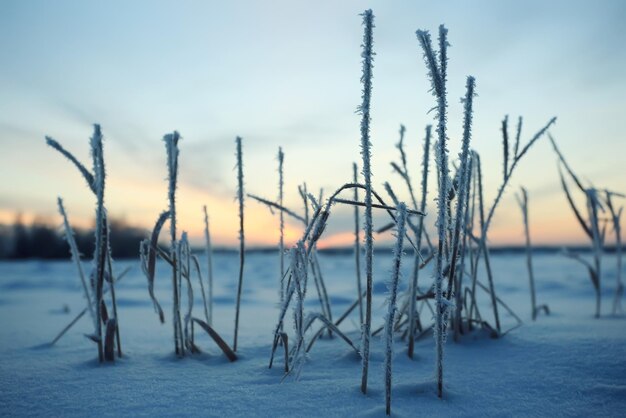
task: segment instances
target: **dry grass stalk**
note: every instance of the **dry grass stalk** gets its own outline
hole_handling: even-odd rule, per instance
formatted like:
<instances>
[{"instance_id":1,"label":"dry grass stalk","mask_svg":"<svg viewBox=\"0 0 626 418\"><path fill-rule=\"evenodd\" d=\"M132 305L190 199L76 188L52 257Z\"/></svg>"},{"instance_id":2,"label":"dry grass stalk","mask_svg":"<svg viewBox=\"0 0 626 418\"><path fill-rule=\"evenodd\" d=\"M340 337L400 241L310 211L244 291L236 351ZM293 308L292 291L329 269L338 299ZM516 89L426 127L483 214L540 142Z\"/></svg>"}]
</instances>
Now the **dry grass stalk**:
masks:
<instances>
[{"instance_id":1,"label":"dry grass stalk","mask_svg":"<svg viewBox=\"0 0 626 418\"><path fill-rule=\"evenodd\" d=\"M237 355L219 335L215 330L205 322L192 316L191 320L205 330L208 334L218 346L230 361L233 362L237 360Z\"/></svg>"},{"instance_id":2,"label":"dry grass stalk","mask_svg":"<svg viewBox=\"0 0 626 418\"><path fill-rule=\"evenodd\" d=\"M357 287L357 295L361 295L363 293L362 289L361 272L361 254L360 231L359 209L355 204L354 209L354 213L355 227L354 231L355 237L354 249L355 255L355 264ZM360 324L363 324L364 319L364 315L362 298L358 297L357 299L359 311ZM353 182L358 183L358 171L357 164L353 162ZM358 189L354 188L354 201L359 201Z\"/></svg>"},{"instance_id":3,"label":"dry grass stalk","mask_svg":"<svg viewBox=\"0 0 626 418\"><path fill-rule=\"evenodd\" d=\"M280 230L279 249L280 274L279 278L280 294L280 302L282 303L284 299L284 294L285 292L283 279L285 275L284 256L285 249L284 244L284 230L285 226L284 221L284 215L283 211L279 211L279 226ZM278 166L279 178L279 190L278 203L281 207L284 206L284 154L281 147L279 147L278 156L279 168Z\"/></svg>"},{"instance_id":4,"label":"dry grass stalk","mask_svg":"<svg viewBox=\"0 0 626 418\"><path fill-rule=\"evenodd\" d=\"M409 329L408 338L408 357L413 358L414 353L415 329L419 320L419 316L416 311L416 301L418 290L419 267L417 263L418 258L421 258L422 242L421 238L424 227L424 220L421 216L418 222L418 231L416 237L417 250L414 268L410 284L409 293L410 302L409 307L408 325ZM420 211L424 214L426 209L427 187L428 172L430 148L431 134L432 125L427 125L424 146L424 153L422 165L422 193L420 205Z\"/></svg>"},{"instance_id":5,"label":"dry grass stalk","mask_svg":"<svg viewBox=\"0 0 626 418\"><path fill-rule=\"evenodd\" d=\"M386 343L385 356L385 388L386 410L387 415L391 415L391 395L392 373L394 319L397 309L396 304L401 262L403 250L403 243L405 232L405 227L407 216L405 204L401 203L397 208L398 214L396 232L397 240L393 252L394 258L391 277L387 285L389 293L388 300L388 310L385 322L385 339Z\"/></svg>"},{"instance_id":6,"label":"dry grass stalk","mask_svg":"<svg viewBox=\"0 0 626 418\"><path fill-rule=\"evenodd\" d=\"M443 366L444 324L447 307L443 296L444 262L446 243L446 234L448 226L448 201L450 188L448 160L446 144L447 140L446 127L447 101L446 83L447 79L447 30L442 24L439 29L439 53L437 58L432 47L430 35L427 31L418 30L416 34L424 53L424 58L428 71L433 93L437 102L436 108L438 121L437 128L438 140L436 148L436 158L439 182L438 198L437 203L438 209L436 222L439 240L436 261L435 291L436 305L435 324L437 392L439 397L443 397Z\"/></svg>"},{"instance_id":7,"label":"dry grass stalk","mask_svg":"<svg viewBox=\"0 0 626 418\"><path fill-rule=\"evenodd\" d=\"M614 316L622 312L621 300L624 290L621 278L622 274L622 251L621 228L621 217L623 209L623 206L616 210L612 198L618 194L606 190L605 193L605 201L610 212L613 228L615 235L615 242L617 258L616 286L612 312Z\"/></svg>"},{"instance_id":8,"label":"dry grass stalk","mask_svg":"<svg viewBox=\"0 0 626 418\"><path fill-rule=\"evenodd\" d=\"M235 324L233 350L237 351L238 334L240 311L241 298L243 282L243 273L245 258L245 246L244 223L244 195L243 174L242 151L242 138L237 136L236 140L237 172L237 177L238 181L237 194L239 213L239 240L240 244L239 249L239 274L237 292L236 303Z\"/></svg>"},{"instance_id":9,"label":"dry grass stalk","mask_svg":"<svg viewBox=\"0 0 626 418\"><path fill-rule=\"evenodd\" d=\"M371 157L370 126L370 104L372 88L373 50L373 40L374 16L372 10L368 9L362 14L364 27L362 59L362 74L361 81L363 85L362 92L362 103L357 110L362 114L361 125L361 153L363 160L363 172L365 183L365 218L364 227L365 249L366 297L366 304L365 319L362 325L362 368L361 391L363 395L367 393L370 347L371 323L372 309L371 311L372 297L373 275L372 267L373 259L373 239L371 173L370 161Z\"/></svg>"},{"instance_id":10,"label":"dry grass stalk","mask_svg":"<svg viewBox=\"0 0 626 418\"><path fill-rule=\"evenodd\" d=\"M104 192L106 175L103 152L103 140L100 125L94 123L94 132L90 140L90 144L93 167L92 173L68 151L63 148L57 141L50 137L46 137L46 143L64 156L75 165L96 197L96 225L95 236L94 267L95 275L93 289L95 296L96 335L92 339L98 344L98 357L100 362L104 361L102 326L102 312L106 307L102 298L105 278L112 275L112 265L109 241L109 229L106 211L104 207ZM111 300L116 321L115 328L118 356L122 355L117 314L117 308L114 285L113 281L108 281L111 292Z\"/></svg>"},{"instance_id":11,"label":"dry grass stalk","mask_svg":"<svg viewBox=\"0 0 626 418\"><path fill-rule=\"evenodd\" d=\"M162 138L165 143L167 155L168 177L168 199L170 218L170 243L169 256L172 261L171 265L172 269L173 303L173 321L175 349L176 356L185 356L185 350L180 309L180 275L178 270L179 264L177 260L177 229L176 194L178 170L178 158L179 154L178 143L180 139L179 133L175 131L171 134L167 134Z\"/></svg>"},{"instance_id":12,"label":"dry grass stalk","mask_svg":"<svg viewBox=\"0 0 626 418\"><path fill-rule=\"evenodd\" d=\"M94 324L94 332L96 332L97 328L96 316L94 312L94 307L90 290L90 287L87 283L80 258L80 254L75 240L73 231L71 227L63 204L63 200L59 197L57 201L59 211L63 219L63 223L65 234L65 236L69 246L72 259L75 262L79 275L83 289L84 295L87 302L87 307Z\"/></svg>"},{"instance_id":13,"label":"dry grass stalk","mask_svg":"<svg viewBox=\"0 0 626 418\"><path fill-rule=\"evenodd\" d=\"M593 265L566 250L566 255L580 262L587 267L592 284L595 292L596 302L595 317L599 319L601 312L601 266L602 250L604 243L604 234L600 229L599 211L604 211L604 207L600 201L597 188L585 188L565 159L558 147L553 137L549 135L552 146L559 159L559 173L562 187L566 196L568 203L581 227L591 241L593 252ZM585 221L575 203L563 174L561 167L564 167L570 177L574 182L581 193L585 195L588 221Z\"/></svg>"},{"instance_id":14,"label":"dry grass stalk","mask_svg":"<svg viewBox=\"0 0 626 418\"><path fill-rule=\"evenodd\" d=\"M209 224L209 219L206 205L203 206L204 218L204 224L205 248L207 260L207 269L208 291L208 318L207 322L211 327L213 323L213 289L214 285L213 280L213 274L212 247L210 231Z\"/></svg>"},{"instance_id":15,"label":"dry grass stalk","mask_svg":"<svg viewBox=\"0 0 626 418\"><path fill-rule=\"evenodd\" d=\"M528 211L528 194L525 188L521 187L521 194L516 196L519 205L522 212L525 233L526 255L527 268L528 270L530 285L532 319L535 320L539 311L543 309L549 315L549 309L547 305L537 306L536 301L536 294L532 260L532 249L530 237Z\"/></svg>"}]
</instances>

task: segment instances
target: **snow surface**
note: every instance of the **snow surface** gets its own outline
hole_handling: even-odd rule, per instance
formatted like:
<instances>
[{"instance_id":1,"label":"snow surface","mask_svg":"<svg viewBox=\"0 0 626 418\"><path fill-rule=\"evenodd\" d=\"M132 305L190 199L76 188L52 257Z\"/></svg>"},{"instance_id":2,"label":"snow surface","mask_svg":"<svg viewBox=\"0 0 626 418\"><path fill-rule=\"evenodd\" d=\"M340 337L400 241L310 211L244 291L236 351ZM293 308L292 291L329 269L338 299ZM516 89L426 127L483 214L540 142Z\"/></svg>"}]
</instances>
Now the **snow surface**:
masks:
<instances>
[{"instance_id":1,"label":"snow surface","mask_svg":"<svg viewBox=\"0 0 626 418\"><path fill-rule=\"evenodd\" d=\"M251 254L246 258L238 361L230 364L208 337L196 328L196 342L205 353L180 360L173 355L173 335L170 322L171 290L166 265L157 265L156 293L166 313L166 325L160 324L148 296L147 283L137 262L116 262L116 271L132 265L133 269L117 287L122 345L125 357L112 365L98 365L96 346L82 335L92 330L87 315L52 348L45 346L85 306L75 266L68 262L0 262L0 416L279 416L384 416L384 344L380 337L373 339L368 396L360 394L361 362L350 348L338 338L317 341L298 381L289 377L283 381L281 352L273 369L267 369L273 332L278 313L278 254ZM523 255L501 254L492 256L498 294L526 323L497 341L480 334L465 336L461 343L446 342L444 370L444 400L437 399L434 378L434 341L430 335L417 342L415 360L407 359L405 343L396 339L392 401L392 416L626 416L626 316L610 316L615 278L615 257L604 258L602 319L593 319L594 299L591 281L577 262L554 255L538 254L534 257L538 304L549 303L551 316L540 315L534 324L530 319L530 299ZM214 328L232 345L238 262L236 253L214 255L215 285ZM354 258L347 255L320 255L335 318L347 308L355 298ZM383 324L386 281L392 264L391 255L375 255L374 330ZM355 343L360 344L356 311L342 326ZM314 289L308 294L306 310L318 310L319 304ZM202 304L196 282L194 315L203 317ZM487 295L482 293L482 312L487 320L491 319ZM502 310L504 329L516 322ZM406 262L401 287L405 289L410 263ZM421 287L427 284L425 274L420 276Z\"/></svg>"}]
</instances>

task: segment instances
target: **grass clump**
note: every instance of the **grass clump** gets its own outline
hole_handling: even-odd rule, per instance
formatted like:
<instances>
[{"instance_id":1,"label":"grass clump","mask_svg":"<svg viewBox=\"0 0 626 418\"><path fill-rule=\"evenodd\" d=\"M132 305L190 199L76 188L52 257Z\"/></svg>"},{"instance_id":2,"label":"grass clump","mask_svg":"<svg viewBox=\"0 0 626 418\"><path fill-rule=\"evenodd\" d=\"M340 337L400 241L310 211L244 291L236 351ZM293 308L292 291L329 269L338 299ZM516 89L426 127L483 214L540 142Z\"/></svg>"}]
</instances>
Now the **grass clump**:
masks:
<instances>
[{"instance_id":1,"label":"grass clump","mask_svg":"<svg viewBox=\"0 0 626 418\"><path fill-rule=\"evenodd\" d=\"M93 275L90 285L90 290L93 298L87 296L88 309L95 317L95 333L89 338L96 342L98 349L98 358L100 362L114 361L114 355L110 355L114 350L115 344L118 357L122 357L121 341L119 331L119 324L115 291L109 235L109 226L104 201L106 174L103 149L103 138L100 125L94 123L94 129L90 141L92 164L92 171L88 170L72 153L64 149L57 141L50 137L46 137L46 143L68 159L79 171L96 198L96 207L95 248L93 258ZM107 306L103 298L105 280L111 293L111 302L113 317L109 317ZM59 199L59 208L63 217L67 236L72 235L62 203ZM75 247L72 251L75 260L79 255ZM106 327L106 340L102 327ZM114 334L114 338L108 336ZM84 278L80 279L85 282Z\"/></svg>"}]
</instances>

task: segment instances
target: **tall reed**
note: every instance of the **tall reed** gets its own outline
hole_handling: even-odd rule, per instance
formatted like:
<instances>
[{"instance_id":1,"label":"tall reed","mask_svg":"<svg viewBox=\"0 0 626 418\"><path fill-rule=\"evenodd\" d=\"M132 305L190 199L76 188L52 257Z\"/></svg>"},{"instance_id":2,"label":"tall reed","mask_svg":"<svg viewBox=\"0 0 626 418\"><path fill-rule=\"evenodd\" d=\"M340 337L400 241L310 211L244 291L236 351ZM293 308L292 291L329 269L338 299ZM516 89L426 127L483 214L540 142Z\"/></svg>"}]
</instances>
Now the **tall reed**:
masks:
<instances>
[{"instance_id":1,"label":"tall reed","mask_svg":"<svg viewBox=\"0 0 626 418\"><path fill-rule=\"evenodd\" d=\"M615 234L615 242L617 258L616 286L612 312L614 316L622 311L621 301L624 290L621 278L622 276L622 251L621 228L621 217L623 209L623 205L617 211L611 198L617 194L607 190L605 193L605 201L610 212L612 224L613 224L613 230ZM623 195L617 195L623 198Z\"/></svg>"},{"instance_id":2,"label":"tall reed","mask_svg":"<svg viewBox=\"0 0 626 418\"><path fill-rule=\"evenodd\" d=\"M284 258L284 254L285 250L284 245L284 231L285 227L283 211L279 211L280 232L279 247L280 274L279 278L280 294L280 302L282 303L285 297L284 280L285 273ZM284 206L284 154L281 147L279 147L278 155L279 189L278 203L281 207Z\"/></svg>"},{"instance_id":3,"label":"tall reed","mask_svg":"<svg viewBox=\"0 0 626 418\"><path fill-rule=\"evenodd\" d=\"M532 250L530 238L528 215L528 195L527 191L524 187L520 187L520 194L516 197L522 213L524 226L526 250L526 261L529 277L531 300L531 305L532 321L536 320L536 315L537 311L536 304L536 295L534 277L532 262Z\"/></svg>"},{"instance_id":4,"label":"tall reed","mask_svg":"<svg viewBox=\"0 0 626 418\"><path fill-rule=\"evenodd\" d=\"M355 232L355 245L354 249L355 255L356 277L357 287L357 296L359 311L360 324L363 324L364 316L362 294L361 265L361 253L359 208L355 204L354 208ZM353 179L354 183L358 183L358 168L356 163L353 163ZM359 202L359 197L358 188L354 188L354 200Z\"/></svg>"},{"instance_id":5,"label":"tall reed","mask_svg":"<svg viewBox=\"0 0 626 418\"><path fill-rule=\"evenodd\" d=\"M415 337L416 315L416 301L418 289L419 265L415 264L410 284L409 297L410 297L409 312L408 356L413 359L414 351ZM422 164L422 192L419 211L425 213L426 207L427 187L430 147L432 125L427 125L424 143L424 152ZM416 255L419 259L422 248L422 233L424 229L424 216L418 218L418 229L416 241L417 248Z\"/></svg>"},{"instance_id":6,"label":"tall reed","mask_svg":"<svg viewBox=\"0 0 626 418\"><path fill-rule=\"evenodd\" d=\"M118 357L122 357L121 345L118 322L118 318L116 298L111 259L109 236L110 227L109 227L107 214L104 205L104 194L106 178L106 172L104 160L103 145L103 138L100 125L94 123L94 133L90 139L92 155L94 176L94 181L96 193L96 217L95 240L95 253L94 257L97 287L96 292L98 306L104 306L103 293L104 283L105 279L109 284L113 313L112 324L103 324L107 326L107 332L113 332L117 346ZM108 355L105 360L114 361L114 356ZM113 344L113 340L111 337L108 344ZM113 352L112 346L108 352ZM103 349L107 348L106 343Z\"/></svg>"},{"instance_id":7,"label":"tall reed","mask_svg":"<svg viewBox=\"0 0 626 418\"><path fill-rule=\"evenodd\" d=\"M387 415L391 415L391 395L392 375L393 343L394 319L397 309L397 295L403 249L404 237L406 232L405 227L407 216L406 206L403 202L397 206L396 231L396 243L393 250L393 254L394 258L391 277L387 284L389 294L387 303L388 307L387 315L385 319L385 388L386 410Z\"/></svg>"},{"instance_id":8,"label":"tall reed","mask_svg":"<svg viewBox=\"0 0 626 418\"><path fill-rule=\"evenodd\" d=\"M178 170L178 159L179 153L178 144L180 137L179 132L175 131L173 133L167 134L162 138L165 143L167 156L168 176L168 199L170 219L170 255L172 271L173 299L173 320L175 351L176 355L183 356L185 355L180 305L180 288L181 284L179 278L177 255L177 229L176 194Z\"/></svg>"},{"instance_id":9,"label":"tall reed","mask_svg":"<svg viewBox=\"0 0 626 418\"><path fill-rule=\"evenodd\" d=\"M457 172L458 178L458 184L456 198L456 209L452 229L450 265L448 279L448 289L446 297L451 300L453 287L460 291L460 284L464 273L462 270L457 279L457 260L462 252L462 245L466 229L465 224L465 212L467 209L467 201L466 197L468 193L470 173L470 151L469 147L471 138L471 129L473 114L473 99L475 95L475 80L473 76L468 76L466 82L466 96L462 101L464 105L464 114L463 129L462 150L460 154L460 165Z\"/></svg>"},{"instance_id":10,"label":"tall reed","mask_svg":"<svg viewBox=\"0 0 626 418\"><path fill-rule=\"evenodd\" d=\"M604 233L600 233L599 218L599 210L605 210L599 200L598 193L595 188L585 188L565 159L558 147L553 137L549 135L552 146L559 159L559 173L562 187L566 196L568 203L581 227L590 240L592 245L593 253L593 266L583 259L572 253L566 252L567 256L571 257L580 262L587 267L595 293L596 299L596 304L595 317L599 319L601 311L601 260L604 237ZM563 174L561 167L564 167L580 191L585 196L588 219L588 221L585 221L575 203Z\"/></svg>"},{"instance_id":11,"label":"tall reed","mask_svg":"<svg viewBox=\"0 0 626 418\"><path fill-rule=\"evenodd\" d=\"M206 205L203 206L204 216L204 222L205 230L204 228L205 242L205 249L207 260L207 264L208 272L207 270L208 290L208 325L212 327L213 325L213 286L214 288L213 276L212 245L211 240L209 224L209 219Z\"/></svg>"},{"instance_id":12,"label":"tall reed","mask_svg":"<svg viewBox=\"0 0 626 418\"><path fill-rule=\"evenodd\" d=\"M601 313L601 260L603 252L604 238L605 233L601 231L599 218L600 216L600 210L604 211L604 209L599 201L598 192L595 188L586 188L587 204L587 208L590 220L589 224L592 235L592 243L594 267L597 277L595 285L596 291L596 318L599 318Z\"/></svg>"},{"instance_id":13,"label":"tall reed","mask_svg":"<svg viewBox=\"0 0 626 418\"><path fill-rule=\"evenodd\" d=\"M50 137L46 136L46 143L64 156L75 165L96 197L96 221L95 236L94 269L95 274L93 286L93 292L95 296L96 333L93 339L98 344L98 356L100 363L105 360L104 352L102 327L103 312L107 312L103 299L103 291L105 276L111 291L111 301L113 308L114 317L108 329L114 334L117 345L118 357L122 355L119 331L119 322L117 318L117 308L114 284L112 277L112 265L109 238L108 240L109 230L106 211L104 205L104 193L106 174L103 152L103 139L100 125L94 123L94 131L90 141L91 154L93 166L92 173L71 153L63 148L57 141ZM113 345L113 339L109 340Z\"/></svg>"},{"instance_id":14,"label":"tall reed","mask_svg":"<svg viewBox=\"0 0 626 418\"><path fill-rule=\"evenodd\" d=\"M104 232L105 234L104 203L105 169L102 163L102 138L99 125L94 125L94 133L90 140L94 171L94 185L96 197L96 216L94 262L96 274L95 278L96 294L97 318L98 326L96 330L99 343L99 358L100 362L104 362L104 354L102 346L103 339L101 322L102 322L101 306L103 305L103 289L105 270L105 258L106 254Z\"/></svg>"},{"instance_id":15,"label":"tall reed","mask_svg":"<svg viewBox=\"0 0 626 418\"><path fill-rule=\"evenodd\" d=\"M508 171L506 171L502 182L497 191L496 196L491 206L485 216L485 209L483 196L482 177L480 161L477 153L474 154L476 158L477 167L479 199L480 205L480 234L476 256L477 261L482 255L485 265L489 286L489 291L493 310L496 329L496 335L501 335L501 325L493 275L491 267L488 247L487 243L488 231L497 208L509 183L515 169L523 157L538 140L546 134L551 126L556 123L557 118L553 117L529 140L523 148L513 155L510 162L506 164ZM519 141L518 139L521 135L522 119L520 118L518 123L515 149L519 149ZM508 135L507 131L508 117L503 120L503 137ZM472 296L473 300L471 305L473 309L477 308L474 292L475 288L473 284ZM503 139L503 143L508 147L508 139Z\"/></svg>"},{"instance_id":16,"label":"tall reed","mask_svg":"<svg viewBox=\"0 0 626 418\"><path fill-rule=\"evenodd\" d=\"M363 19L364 31L362 49L362 74L361 78L362 88L362 103L357 110L362 115L361 122L361 152L363 163L362 173L365 181L365 220L364 225L365 247L366 301L365 321L362 325L362 369L361 392L366 395L367 390L370 350L373 275L372 271L373 253L373 238L371 174L370 108L373 68L373 40L374 16L372 10L368 9L361 15Z\"/></svg>"},{"instance_id":17,"label":"tall reed","mask_svg":"<svg viewBox=\"0 0 626 418\"><path fill-rule=\"evenodd\" d=\"M244 191L243 174L242 151L242 138L238 136L236 139L237 175L237 194L239 218L239 240L240 244L239 249L239 271L237 293L236 306L235 323L234 336L233 351L236 352L237 348L241 298L243 282L243 273L245 258L245 246L244 223Z\"/></svg>"},{"instance_id":18,"label":"tall reed","mask_svg":"<svg viewBox=\"0 0 626 418\"><path fill-rule=\"evenodd\" d=\"M475 183L474 168L474 154L470 152L467 170L467 178L465 196L463 220L462 219L463 237L458 243L462 247L460 252L459 273L458 279L454 282L455 290L455 305L454 328L454 342L458 341L462 330L462 310L464 306L463 283L463 278L465 274L465 264L466 254L469 253L471 262L473 253L471 243L468 245L468 236L473 234L474 203L475 199L475 186L474 189L474 197L470 197L472 187ZM473 205L470 208L470 199ZM469 321L469 315L467 317Z\"/></svg>"},{"instance_id":19,"label":"tall reed","mask_svg":"<svg viewBox=\"0 0 626 418\"><path fill-rule=\"evenodd\" d=\"M417 30L416 34L424 53L424 57L428 71L433 93L437 102L436 108L438 121L437 128L438 139L436 147L436 159L439 176L437 222L436 220L439 240L436 261L435 294L436 304L435 323L437 392L439 397L443 397L443 354L445 321L444 321L447 305L444 301L443 292L444 266L446 234L448 226L447 200L449 195L449 173L446 143L447 139L446 128L447 98L446 88L447 74L447 30L442 24L439 28L439 53L437 58L433 49L430 35L428 31Z\"/></svg>"},{"instance_id":20,"label":"tall reed","mask_svg":"<svg viewBox=\"0 0 626 418\"><path fill-rule=\"evenodd\" d=\"M67 214L65 210L62 198L59 196L57 200L59 212L63 219L63 225L65 233L65 237L69 247L72 259L76 265L82 285L85 298L87 302L87 307L93 322L94 328L94 332L97 332L97 327L96 316L94 312L94 306L91 295L90 288L91 286L87 283L80 258L80 254L75 240L73 231L70 225Z\"/></svg>"}]
</instances>

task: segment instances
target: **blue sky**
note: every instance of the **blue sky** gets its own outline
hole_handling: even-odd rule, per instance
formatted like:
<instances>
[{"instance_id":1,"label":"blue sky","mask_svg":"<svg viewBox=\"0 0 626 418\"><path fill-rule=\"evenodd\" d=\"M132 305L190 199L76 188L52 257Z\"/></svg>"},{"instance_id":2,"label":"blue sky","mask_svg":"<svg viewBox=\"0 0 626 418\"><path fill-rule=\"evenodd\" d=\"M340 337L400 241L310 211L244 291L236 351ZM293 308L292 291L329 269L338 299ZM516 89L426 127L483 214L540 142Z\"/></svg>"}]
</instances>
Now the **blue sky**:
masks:
<instances>
[{"instance_id":1,"label":"blue sky","mask_svg":"<svg viewBox=\"0 0 626 418\"><path fill-rule=\"evenodd\" d=\"M247 191L272 198L276 196L276 151L282 145L286 154L287 204L299 207L296 186L305 180L311 189L334 189L351 178L351 161L359 161L359 117L354 111L360 100L360 11L371 7L376 17L372 135L375 184L391 180L404 198L406 194L388 164L397 157L395 147L399 123L406 124L410 168L417 179L424 127L433 117L426 112L434 105L414 30L435 29L443 22L449 29L450 151L458 153L461 124L461 98L467 74L478 79L473 146L482 155L488 200L492 199L501 178L500 122L505 114L525 117L523 140L527 140L553 116L560 118L552 132L578 174L598 186L626 191L623 168L626 83L626 3L619 1L453 1L439 2L413 1L231 1L227 2L159 1L4 1L0 3L0 169L7 180L0 184L0 218L8 222L16 211L46 216L56 222L55 197L61 194L74 221L85 225L92 216L92 198L73 169L44 145L44 135L51 135L87 161L91 122L103 124L109 175L107 198L110 213L132 222L150 226L166 202L164 134L177 128L181 133L181 227L200 237L202 203L209 204L217 241L228 245L236 240L234 156L234 137L243 136ZM560 190L554 154L543 139L521 164L493 226L491 239L496 243L522 242L521 218L512 194L522 184L530 190L531 226L538 242L559 243L584 240ZM249 201L251 242L273 243L275 219L263 208ZM338 211L331 233L341 234L351 211Z\"/></svg>"}]
</instances>

